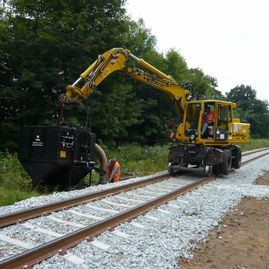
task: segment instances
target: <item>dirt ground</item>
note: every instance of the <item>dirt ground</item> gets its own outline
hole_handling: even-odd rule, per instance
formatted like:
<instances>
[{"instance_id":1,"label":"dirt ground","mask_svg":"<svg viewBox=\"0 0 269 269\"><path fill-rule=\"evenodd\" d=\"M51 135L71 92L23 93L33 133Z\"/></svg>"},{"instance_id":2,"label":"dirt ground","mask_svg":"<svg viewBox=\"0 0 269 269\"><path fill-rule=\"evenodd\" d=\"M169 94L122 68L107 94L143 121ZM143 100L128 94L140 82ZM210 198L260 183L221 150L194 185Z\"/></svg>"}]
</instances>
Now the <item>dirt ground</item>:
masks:
<instances>
[{"instance_id":1,"label":"dirt ground","mask_svg":"<svg viewBox=\"0 0 269 269\"><path fill-rule=\"evenodd\" d=\"M269 172L266 172L264 176L256 180L256 184L261 185L269 185Z\"/></svg>"},{"instance_id":2,"label":"dirt ground","mask_svg":"<svg viewBox=\"0 0 269 269\"><path fill-rule=\"evenodd\" d=\"M257 200L254 198L244 198L239 205L238 205L229 212L223 220L220 227L212 230L209 235L206 243L202 244L195 250L194 257L191 261L179 261L180 268L185 269L269 269L269 199ZM256 183L259 184L269 185L269 172L267 172L264 177L257 180Z\"/></svg>"}]
</instances>

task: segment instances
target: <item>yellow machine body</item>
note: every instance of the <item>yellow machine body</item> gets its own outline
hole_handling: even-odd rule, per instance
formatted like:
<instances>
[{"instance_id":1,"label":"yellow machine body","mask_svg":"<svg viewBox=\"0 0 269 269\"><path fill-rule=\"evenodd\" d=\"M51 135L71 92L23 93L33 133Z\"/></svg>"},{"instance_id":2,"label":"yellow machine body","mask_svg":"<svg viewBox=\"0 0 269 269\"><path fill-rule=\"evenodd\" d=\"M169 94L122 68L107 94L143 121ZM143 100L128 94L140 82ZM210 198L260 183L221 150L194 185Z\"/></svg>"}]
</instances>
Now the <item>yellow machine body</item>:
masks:
<instances>
[{"instance_id":1,"label":"yellow machine body","mask_svg":"<svg viewBox=\"0 0 269 269\"><path fill-rule=\"evenodd\" d=\"M179 143L179 145L170 149L169 154L169 164L171 175L175 170L175 168L186 167L190 164L204 167L209 166L213 168L215 174L223 173L226 174L232 167L239 168L241 163L241 149L236 145L248 143L249 139L250 125L247 123L241 123L239 119L235 118L233 112L236 107L236 103L218 100L192 100L192 96L190 92L182 86L170 76L165 74L147 62L133 55L129 50L121 48L114 48L99 56L97 60L88 67L73 84L68 86L66 90L66 94L61 97L61 101L66 103L71 102L79 102L89 97L99 84L111 74L116 71L121 71L134 79L139 81L163 92L171 98L180 114L181 122L176 131L175 138ZM206 108L209 107L214 116L214 121L206 125Z\"/></svg>"},{"instance_id":2,"label":"yellow machine body","mask_svg":"<svg viewBox=\"0 0 269 269\"><path fill-rule=\"evenodd\" d=\"M250 136L250 125L245 123L240 123L240 120L238 118L234 118L233 111L237 104L230 102L226 101L214 100L202 100L200 101L194 101L186 102L186 108L184 112L183 122L179 125L176 132L175 138L183 143L192 143L206 145L211 146L241 144L248 143ZM203 125L203 115L207 106L211 106L211 111L215 114L215 118L212 127L212 133L210 136L204 137L201 136ZM194 135L194 139L191 139L191 135Z\"/></svg>"}]
</instances>

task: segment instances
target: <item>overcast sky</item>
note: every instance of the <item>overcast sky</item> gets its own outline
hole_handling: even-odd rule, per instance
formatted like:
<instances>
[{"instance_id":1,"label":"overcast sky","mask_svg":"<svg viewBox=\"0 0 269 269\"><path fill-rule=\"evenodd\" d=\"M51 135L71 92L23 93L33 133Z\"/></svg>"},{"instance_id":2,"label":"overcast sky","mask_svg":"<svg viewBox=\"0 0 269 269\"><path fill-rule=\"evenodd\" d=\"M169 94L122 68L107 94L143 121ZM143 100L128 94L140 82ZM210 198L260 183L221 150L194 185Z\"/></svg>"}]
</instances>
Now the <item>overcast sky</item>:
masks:
<instances>
[{"instance_id":1,"label":"overcast sky","mask_svg":"<svg viewBox=\"0 0 269 269\"><path fill-rule=\"evenodd\" d=\"M165 52L170 48L177 49L186 60L189 68L199 67L207 74L216 78L218 82L218 89L224 92L228 91L234 87L241 84L249 85L257 91L257 98L269 100L269 2L265 0L169 0L128 0L127 7L128 15L135 20L142 18L146 25L157 38L157 49L161 52Z\"/></svg>"}]
</instances>

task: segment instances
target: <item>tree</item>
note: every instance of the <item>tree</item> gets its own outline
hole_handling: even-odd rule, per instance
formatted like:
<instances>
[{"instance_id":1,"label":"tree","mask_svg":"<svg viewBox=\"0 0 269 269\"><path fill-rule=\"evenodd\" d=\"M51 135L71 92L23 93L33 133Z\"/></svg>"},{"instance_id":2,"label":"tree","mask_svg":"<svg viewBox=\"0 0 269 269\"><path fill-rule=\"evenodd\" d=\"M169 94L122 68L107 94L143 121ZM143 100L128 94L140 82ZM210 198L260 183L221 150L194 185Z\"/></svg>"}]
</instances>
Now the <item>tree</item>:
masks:
<instances>
[{"instance_id":1,"label":"tree","mask_svg":"<svg viewBox=\"0 0 269 269\"><path fill-rule=\"evenodd\" d=\"M191 68L189 71L188 83L192 85L192 90L197 99L208 99L212 98L213 99L217 97L215 96L219 97L219 91L216 90L217 84L217 80L213 77L204 74L204 73L201 69L197 68Z\"/></svg>"},{"instance_id":2,"label":"tree","mask_svg":"<svg viewBox=\"0 0 269 269\"><path fill-rule=\"evenodd\" d=\"M185 59L175 50L170 50L164 55L155 50L156 39L145 26L142 20L135 22L128 17L124 8L125 0L94 1L90 0L57 0L53 1L37 0L0 0L0 79L1 98L0 103L1 118L0 123L0 143L3 148L16 149L19 128L24 125L49 124L56 124L59 116L59 110L57 104L58 96L65 91L66 86L76 80L81 72L96 59L97 55L113 47L123 47L129 49L138 56L146 60L164 72L171 75L180 83L192 83L198 95L208 95L217 91L213 91L217 81L200 70L188 69ZM93 96L86 102L79 105L66 107L66 117L72 126L80 126L84 124L89 106L93 116L92 127L98 138L109 143L139 142L150 144L160 142L165 138L162 118L177 117L173 102L162 92L118 74L114 74L100 85Z\"/></svg>"},{"instance_id":3,"label":"tree","mask_svg":"<svg viewBox=\"0 0 269 269\"><path fill-rule=\"evenodd\" d=\"M242 84L242 85L236 87L230 90L230 92L226 93L227 99L230 101L237 103L238 107L241 109L245 110L252 109L254 102L252 101L256 100L256 91L249 86L248 85L246 86Z\"/></svg>"},{"instance_id":4,"label":"tree","mask_svg":"<svg viewBox=\"0 0 269 269\"><path fill-rule=\"evenodd\" d=\"M43 122L54 122L58 116L57 100L59 95L64 92L67 84L75 79L81 72L96 56L97 52L101 52L113 46L117 46L124 41L124 32L128 31L123 0L103 1L62 1L58 0L52 1L15 0L13 1L6 1L1 13L0 51L3 51L3 62L0 75L4 77L2 85L1 108L2 115L1 128L1 134L6 124L12 124L16 134L20 126L27 124L39 124Z\"/></svg>"}]
</instances>

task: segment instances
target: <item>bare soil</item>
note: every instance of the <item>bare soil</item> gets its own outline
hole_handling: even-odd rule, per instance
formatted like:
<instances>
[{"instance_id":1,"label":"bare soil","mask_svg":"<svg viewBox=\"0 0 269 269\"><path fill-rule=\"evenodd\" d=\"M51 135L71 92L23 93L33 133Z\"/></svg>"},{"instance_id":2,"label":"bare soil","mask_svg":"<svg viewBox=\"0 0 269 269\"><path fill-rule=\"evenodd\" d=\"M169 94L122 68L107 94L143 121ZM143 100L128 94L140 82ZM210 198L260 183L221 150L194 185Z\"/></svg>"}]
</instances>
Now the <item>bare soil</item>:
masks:
<instances>
[{"instance_id":1,"label":"bare soil","mask_svg":"<svg viewBox=\"0 0 269 269\"><path fill-rule=\"evenodd\" d=\"M212 230L209 235L206 243L202 244L195 250L194 257L191 261L179 261L180 268L185 269L269 269L269 199L257 200L254 198L244 198L239 205L238 205L226 215L219 227ZM269 185L269 173L267 172L263 178L257 180L257 184L264 184Z\"/></svg>"},{"instance_id":2,"label":"bare soil","mask_svg":"<svg viewBox=\"0 0 269 269\"><path fill-rule=\"evenodd\" d=\"M269 172L266 172L264 176L256 180L256 184L261 185L269 185Z\"/></svg>"}]
</instances>

